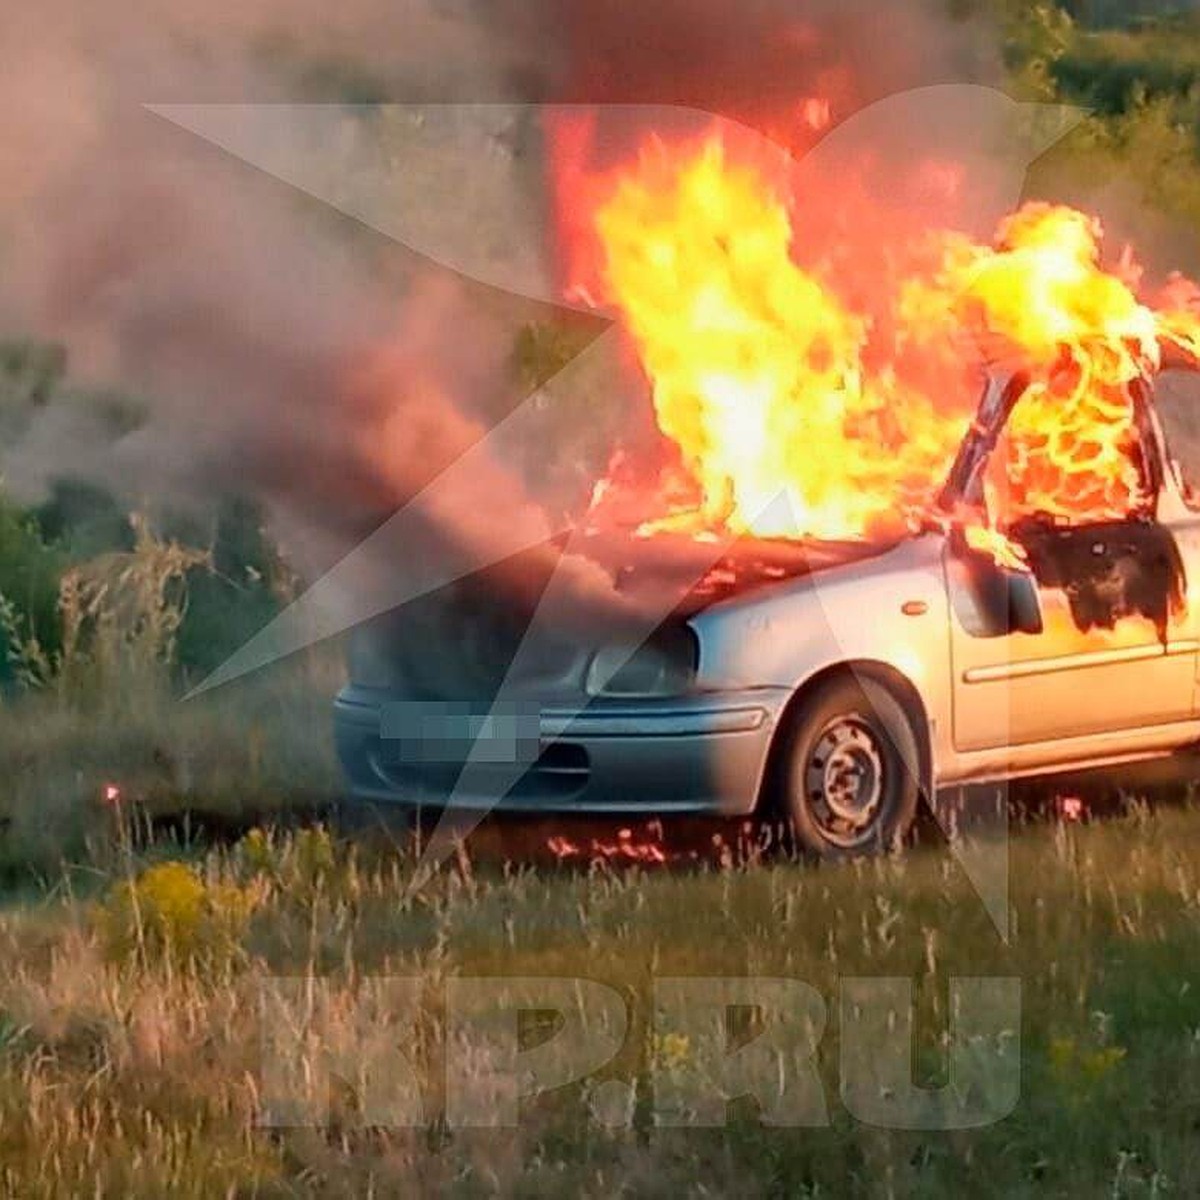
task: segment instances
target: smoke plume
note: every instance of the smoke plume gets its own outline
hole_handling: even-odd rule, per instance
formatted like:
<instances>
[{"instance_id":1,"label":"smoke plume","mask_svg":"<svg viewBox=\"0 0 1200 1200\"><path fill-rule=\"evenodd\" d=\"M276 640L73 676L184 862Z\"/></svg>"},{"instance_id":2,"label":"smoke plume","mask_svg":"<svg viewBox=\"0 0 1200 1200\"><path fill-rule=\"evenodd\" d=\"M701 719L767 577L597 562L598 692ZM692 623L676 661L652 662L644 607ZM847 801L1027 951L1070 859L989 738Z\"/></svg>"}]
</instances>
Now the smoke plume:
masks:
<instances>
[{"instance_id":1,"label":"smoke plume","mask_svg":"<svg viewBox=\"0 0 1200 1200\"><path fill-rule=\"evenodd\" d=\"M261 499L309 573L325 568L483 437L496 416L520 400L510 381L513 330L533 312L421 262L160 119L146 105L310 101L485 101L690 106L732 117L804 151L824 132L797 119L797 105L812 96L827 99L834 125L891 92L941 82L995 78L987 39L928 4L688 0L618 7L596 0L460 1L178 0L98 5L86 0L7 6L0 23L6 58L0 93L6 114L0 146L0 332L61 342L75 384L120 389L145 407L137 427L106 438L64 401L28 411L2 457L9 480L31 491L57 474L87 474L137 496L201 499L236 489ZM430 512L419 558L442 554L481 561L498 525L531 545L558 532L560 514L538 494L537 474L497 456ZM523 605L533 604L543 571L525 565ZM581 574L580 605L603 598L603 585ZM537 145L500 152L537 157Z\"/></svg>"}]
</instances>

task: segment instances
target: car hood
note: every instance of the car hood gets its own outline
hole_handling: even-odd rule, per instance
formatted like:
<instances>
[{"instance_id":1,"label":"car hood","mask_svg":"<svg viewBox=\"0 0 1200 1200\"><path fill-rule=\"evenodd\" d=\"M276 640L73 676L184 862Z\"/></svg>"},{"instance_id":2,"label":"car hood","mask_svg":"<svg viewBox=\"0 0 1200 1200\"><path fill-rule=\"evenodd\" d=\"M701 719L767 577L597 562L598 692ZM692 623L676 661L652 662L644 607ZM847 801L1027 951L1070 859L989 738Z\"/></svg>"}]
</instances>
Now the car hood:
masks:
<instances>
[{"instance_id":1,"label":"car hood","mask_svg":"<svg viewBox=\"0 0 1200 1200\"><path fill-rule=\"evenodd\" d=\"M589 540L584 552L612 576L616 589L634 601L674 596L671 612L678 617L689 617L715 604L777 584L879 557L896 547L899 541L859 541L758 539L747 537L725 542L672 534L660 534L649 537L596 537Z\"/></svg>"},{"instance_id":2,"label":"car hood","mask_svg":"<svg viewBox=\"0 0 1200 1200\"><path fill-rule=\"evenodd\" d=\"M587 633L550 624L531 638L527 629L534 612L511 602L503 575L516 569L514 562L472 575L362 625L352 634L349 657L350 681L360 686L383 687L415 697L476 700L493 696L521 651L522 659L517 678L547 686L580 687L590 654L608 641L620 641L628 633L622 619L587 625ZM656 614L653 623L658 629L679 623L722 601L882 555L897 543L738 540L724 545L666 533L650 537L590 535L570 548L608 575L616 592L631 602L631 610ZM539 556L527 566L546 573L547 562Z\"/></svg>"}]
</instances>

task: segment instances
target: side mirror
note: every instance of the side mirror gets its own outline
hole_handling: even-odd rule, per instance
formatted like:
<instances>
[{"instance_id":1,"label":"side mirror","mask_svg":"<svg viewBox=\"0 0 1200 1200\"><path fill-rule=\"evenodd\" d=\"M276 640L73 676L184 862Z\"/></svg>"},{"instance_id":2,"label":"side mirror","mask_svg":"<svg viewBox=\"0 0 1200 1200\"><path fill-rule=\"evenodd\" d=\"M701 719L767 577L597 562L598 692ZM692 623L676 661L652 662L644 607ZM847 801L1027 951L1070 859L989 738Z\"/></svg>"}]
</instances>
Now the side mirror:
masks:
<instances>
[{"instance_id":1,"label":"side mirror","mask_svg":"<svg viewBox=\"0 0 1200 1200\"><path fill-rule=\"evenodd\" d=\"M989 553L971 547L961 526L955 526L950 531L947 560L947 577L951 606L964 631L971 637L992 638L1017 633L1038 634L1044 631L1036 583L1031 573L1003 566Z\"/></svg>"}]
</instances>

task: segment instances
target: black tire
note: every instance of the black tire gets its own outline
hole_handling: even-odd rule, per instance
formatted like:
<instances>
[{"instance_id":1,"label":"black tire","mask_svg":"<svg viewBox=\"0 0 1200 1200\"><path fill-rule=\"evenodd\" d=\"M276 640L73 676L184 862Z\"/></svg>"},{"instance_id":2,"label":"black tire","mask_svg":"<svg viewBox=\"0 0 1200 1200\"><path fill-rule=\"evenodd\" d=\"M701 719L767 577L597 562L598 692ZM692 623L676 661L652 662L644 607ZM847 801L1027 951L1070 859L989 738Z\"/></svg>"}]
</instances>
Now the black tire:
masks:
<instances>
[{"instance_id":1,"label":"black tire","mask_svg":"<svg viewBox=\"0 0 1200 1200\"><path fill-rule=\"evenodd\" d=\"M901 702L882 683L845 673L821 683L794 708L783 730L777 762L777 808L801 848L824 858L844 858L887 851L903 843L916 817L921 791L920 755L914 727Z\"/></svg>"}]
</instances>

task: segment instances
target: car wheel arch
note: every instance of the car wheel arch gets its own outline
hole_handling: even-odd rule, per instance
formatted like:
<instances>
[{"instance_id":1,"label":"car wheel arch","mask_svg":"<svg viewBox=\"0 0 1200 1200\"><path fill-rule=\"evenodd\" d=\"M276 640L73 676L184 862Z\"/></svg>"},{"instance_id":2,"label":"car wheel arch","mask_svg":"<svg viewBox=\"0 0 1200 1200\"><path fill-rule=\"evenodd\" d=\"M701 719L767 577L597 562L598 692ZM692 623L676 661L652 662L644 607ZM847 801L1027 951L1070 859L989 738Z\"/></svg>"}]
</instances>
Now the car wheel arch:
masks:
<instances>
[{"instance_id":1,"label":"car wheel arch","mask_svg":"<svg viewBox=\"0 0 1200 1200\"><path fill-rule=\"evenodd\" d=\"M926 707L918 689L906 675L894 666L881 660L855 659L830 664L809 676L797 686L781 711L773 733L759 787L756 812L768 813L773 788L777 778L788 729L797 711L816 690L833 678L844 676L869 680L885 688L902 707L911 724L920 757L921 792L928 803L932 801L934 790L934 770L931 728Z\"/></svg>"}]
</instances>

